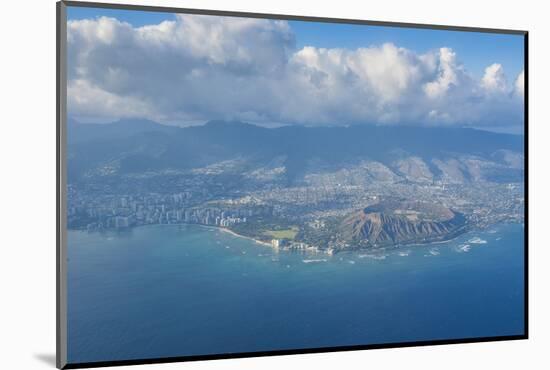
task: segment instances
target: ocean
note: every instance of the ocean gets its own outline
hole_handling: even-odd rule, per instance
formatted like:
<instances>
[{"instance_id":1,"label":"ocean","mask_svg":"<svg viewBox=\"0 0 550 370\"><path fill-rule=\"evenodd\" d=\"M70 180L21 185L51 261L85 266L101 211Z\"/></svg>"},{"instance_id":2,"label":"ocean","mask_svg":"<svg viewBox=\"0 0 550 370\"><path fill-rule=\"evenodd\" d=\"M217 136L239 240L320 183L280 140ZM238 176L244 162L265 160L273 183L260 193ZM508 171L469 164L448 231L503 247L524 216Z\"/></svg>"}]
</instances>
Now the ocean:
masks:
<instances>
[{"instance_id":1,"label":"ocean","mask_svg":"<svg viewBox=\"0 0 550 370\"><path fill-rule=\"evenodd\" d=\"M280 251L215 229L193 225L163 225L139 227L125 232L90 233L83 231L68 231L68 363L123 360L180 356L311 348L498 336L524 334L524 227L516 224L501 224L486 230L465 234L450 242L423 246L407 246L375 252L364 251L340 253L333 256Z\"/></svg>"}]
</instances>

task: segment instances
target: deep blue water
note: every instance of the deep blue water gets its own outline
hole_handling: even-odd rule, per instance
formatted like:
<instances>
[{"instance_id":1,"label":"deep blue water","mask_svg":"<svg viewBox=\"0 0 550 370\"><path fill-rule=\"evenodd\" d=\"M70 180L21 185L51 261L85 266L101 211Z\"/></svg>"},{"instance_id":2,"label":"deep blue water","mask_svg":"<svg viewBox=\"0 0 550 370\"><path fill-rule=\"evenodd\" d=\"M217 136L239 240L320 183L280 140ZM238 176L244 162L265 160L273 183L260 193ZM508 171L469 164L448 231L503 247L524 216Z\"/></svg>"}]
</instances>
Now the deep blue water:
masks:
<instances>
[{"instance_id":1,"label":"deep blue water","mask_svg":"<svg viewBox=\"0 0 550 370\"><path fill-rule=\"evenodd\" d=\"M68 362L106 361L222 353L258 351L443 339L512 335L522 334L524 330L523 225L498 225L487 231L471 233L447 243L428 246L403 247L374 254L365 252L343 253L332 256L279 252L211 228L196 226L142 226L126 233L91 233L70 230L68 250ZM487 243L475 243L474 236Z\"/></svg>"}]
</instances>

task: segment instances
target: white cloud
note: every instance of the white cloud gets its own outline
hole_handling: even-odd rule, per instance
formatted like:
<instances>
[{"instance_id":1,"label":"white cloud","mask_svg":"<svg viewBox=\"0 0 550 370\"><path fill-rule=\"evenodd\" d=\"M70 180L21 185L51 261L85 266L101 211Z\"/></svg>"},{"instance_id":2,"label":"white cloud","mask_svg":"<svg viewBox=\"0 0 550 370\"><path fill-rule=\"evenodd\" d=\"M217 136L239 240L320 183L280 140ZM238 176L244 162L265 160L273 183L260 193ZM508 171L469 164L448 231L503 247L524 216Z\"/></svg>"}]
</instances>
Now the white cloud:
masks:
<instances>
[{"instance_id":1,"label":"white cloud","mask_svg":"<svg viewBox=\"0 0 550 370\"><path fill-rule=\"evenodd\" d=\"M515 81L515 93L523 97L524 95L524 71L522 70L517 77Z\"/></svg>"},{"instance_id":2,"label":"white cloud","mask_svg":"<svg viewBox=\"0 0 550 370\"><path fill-rule=\"evenodd\" d=\"M405 49L397 47L389 42L379 47L362 48L350 53L348 63L350 68L366 85L368 91L380 96L383 101L395 101L418 79L419 75L418 66L419 62L416 57Z\"/></svg>"},{"instance_id":3,"label":"white cloud","mask_svg":"<svg viewBox=\"0 0 550 370\"><path fill-rule=\"evenodd\" d=\"M482 87L488 91L495 92L503 92L507 91L507 83L503 68L501 64L495 63L486 68L484 76L482 78L481 83Z\"/></svg>"},{"instance_id":4,"label":"white cloud","mask_svg":"<svg viewBox=\"0 0 550 370\"><path fill-rule=\"evenodd\" d=\"M439 98L445 95L450 88L454 85L458 85L459 81L458 73L462 73L462 67L457 65L456 54L452 49L444 47L439 50L438 61L439 59L437 77L434 81L427 82L424 86L424 90L427 96L432 99Z\"/></svg>"},{"instance_id":5,"label":"white cloud","mask_svg":"<svg viewBox=\"0 0 550 370\"><path fill-rule=\"evenodd\" d=\"M92 85L89 81L80 79L70 80L67 87L67 95L69 107L77 107L78 116L85 120L97 118L112 120L120 118L145 117L152 111L152 107L146 102L131 96L120 96Z\"/></svg>"},{"instance_id":6,"label":"white cloud","mask_svg":"<svg viewBox=\"0 0 550 370\"><path fill-rule=\"evenodd\" d=\"M303 47L300 51L295 48L295 36L286 22L254 19L192 15L177 15L173 20L137 28L112 18L70 21L68 25L69 91L69 114L78 117L95 117L103 120L124 117L141 117L182 124L218 119L237 119L262 123L268 122L318 124L389 123L488 125L498 121L498 125L518 124L517 119L523 116L522 105L508 103L509 93L502 66L495 64L487 68L485 75L479 82L468 74L453 49L445 47L422 54L389 43L356 49ZM519 75L514 88L519 91Z\"/></svg>"},{"instance_id":7,"label":"white cloud","mask_svg":"<svg viewBox=\"0 0 550 370\"><path fill-rule=\"evenodd\" d=\"M444 112L440 112L434 109L435 110L431 110L428 114L429 119L437 123L447 122L450 118L449 114Z\"/></svg>"}]
</instances>

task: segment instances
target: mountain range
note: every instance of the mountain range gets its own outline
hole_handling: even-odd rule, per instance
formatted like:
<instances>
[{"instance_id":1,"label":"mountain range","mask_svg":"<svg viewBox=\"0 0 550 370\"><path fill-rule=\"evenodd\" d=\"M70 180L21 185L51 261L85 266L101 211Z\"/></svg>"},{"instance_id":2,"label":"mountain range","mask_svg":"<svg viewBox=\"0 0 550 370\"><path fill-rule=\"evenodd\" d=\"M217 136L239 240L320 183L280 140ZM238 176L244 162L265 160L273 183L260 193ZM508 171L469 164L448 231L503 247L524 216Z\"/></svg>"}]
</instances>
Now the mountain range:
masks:
<instances>
[{"instance_id":1,"label":"mountain range","mask_svg":"<svg viewBox=\"0 0 550 370\"><path fill-rule=\"evenodd\" d=\"M461 183L480 181L511 182L522 181L524 172L524 136L498 133L466 128L361 125L345 127L316 127L290 126L267 128L241 122L212 121L200 126L184 127L168 126L145 120L123 120L108 124L85 124L69 121L67 138L69 181L77 181L84 177L108 175L122 175L169 170L190 171L199 169L218 168L217 171L233 171L257 181L280 181L288 185L315 180L315 174L335 173L345 168L359 169L373 181L398 181L431 182L437 180Z\"/></svg>"}]
</instances>

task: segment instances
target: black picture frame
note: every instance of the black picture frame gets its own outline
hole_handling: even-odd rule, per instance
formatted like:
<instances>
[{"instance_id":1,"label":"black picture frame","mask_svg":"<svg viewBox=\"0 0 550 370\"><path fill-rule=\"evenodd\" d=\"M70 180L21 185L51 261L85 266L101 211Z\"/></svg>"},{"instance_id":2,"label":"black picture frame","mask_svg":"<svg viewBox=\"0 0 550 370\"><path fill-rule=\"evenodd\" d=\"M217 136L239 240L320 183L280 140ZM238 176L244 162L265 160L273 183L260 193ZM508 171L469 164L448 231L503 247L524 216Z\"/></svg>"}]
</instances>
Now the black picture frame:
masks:
<instances>
[{"instance_id":1,"label":"black picture frame","mask_svg":"<svg viewBox=\"0 0 550 370\"><path fill-rule=\"evenodd\" d=\"M74 1L59 1L56 5L57 47L56 78L56 123L57 127L56 146L56 172L57 176L56 191L56 326L56 366L60 369L70 369L195 361L302 354L410 347L518 340L529 339L529 248L528 244L529 224L528 220L529 168L529 137L528 133L529 99L528 77L529 73L528 53L529 33L524 30L500 29L394 22L276 14L256 13L184 8ZM524 333L520 335L483 337L459 339L432 340L383 344L376 344L268 351L189 356L185 356L77 363L67 363L67 321L66 230L66 163L65 159L66 149L66 130L67 120L66 103L67 99L66 50L67 21L65 9L69 7L78 7L172 13L176 13L269 19L289 20L409 28L521 35L524 39L524 66L525 80L524 103L524 172L525 198L524 217L525 221L524 244Z\"/></svg>"}]
</instances>

